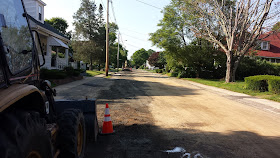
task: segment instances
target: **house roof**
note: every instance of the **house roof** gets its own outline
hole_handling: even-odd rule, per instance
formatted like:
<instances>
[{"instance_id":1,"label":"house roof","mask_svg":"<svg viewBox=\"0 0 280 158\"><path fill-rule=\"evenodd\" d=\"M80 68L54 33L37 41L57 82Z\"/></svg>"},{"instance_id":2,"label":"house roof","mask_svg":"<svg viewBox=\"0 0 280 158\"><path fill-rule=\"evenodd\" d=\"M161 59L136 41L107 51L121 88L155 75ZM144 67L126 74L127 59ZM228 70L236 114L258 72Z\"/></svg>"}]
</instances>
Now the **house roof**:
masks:
<instances>
[{"instance_id":1,"label":"house roof","mask_svg":"<svg viewBox=\"0 0 280 158\"><path fill-rule=\"evenodd\" d=\"M257 55L263 57L276 58L280 57L280 32L276 32L278 33L274 33L263 39L261 40L264 41L269 41L270 45L270 49L268 50L258 50ZM267 36L267 34L263 34L259 36L261 37L259 38L262 38L266 36Z\"/></svg>"},{"instance_id":2,"label":"house roof","mask_svg":"<svg viewBox=\"0 0 280 158\"><path fill-rule=\"evenodd\" d=\"M70 40L69 37L68 37L65 35L61 33L57 30L54 28L49 24L44 21L44 24L38 21L28 14L27 13L28 19L32 20L32 21L36 24L46 29L59 35L69 40Z\"/></svg>"}]
</instances>

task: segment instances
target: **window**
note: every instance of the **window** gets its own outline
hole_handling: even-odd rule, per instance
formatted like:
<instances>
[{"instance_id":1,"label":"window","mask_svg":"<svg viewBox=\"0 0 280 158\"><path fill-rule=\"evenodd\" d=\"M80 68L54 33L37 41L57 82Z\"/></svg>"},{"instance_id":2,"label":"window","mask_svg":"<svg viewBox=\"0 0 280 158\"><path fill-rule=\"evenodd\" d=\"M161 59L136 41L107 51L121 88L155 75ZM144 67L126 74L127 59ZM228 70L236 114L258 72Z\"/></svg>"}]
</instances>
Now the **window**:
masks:
<instances>
[{"instance_id":1,"label":"window","mask_svg":"<svg viewBox=\"0 0 280 158\"><path fill-rule=\"evenodd\" d=\"M264 50L269 50L269 42L265 41L264 40L261 44L261 49Z\"/></svg>"},{"instance_id":2,"label":"window","mask_svg":"<svg viewBox=\"0 0 280 158\"><path fill-rule=\"evenodd\" d=\"M1 1L0 10L0 14L3 14L5 19L6 27L0 27L0 35L3 42L3 46L8 66L9 66L10 72L14 75L22 71L31 67L32 59L33 40L25 17L23 16L24 11L21 3L16 0L7 0Z\"/></svg>"},{"instance_id":3,"label":"window","mask_svg":"<svg viewBox=\"0 0 280 158\"><path fill-rule=\"evenodd\" d=\"M42 18L42 6L39 6L39 11L38 9L39 16L40 17L38 17L41 22Z\"/></svg>"}]
</instances>

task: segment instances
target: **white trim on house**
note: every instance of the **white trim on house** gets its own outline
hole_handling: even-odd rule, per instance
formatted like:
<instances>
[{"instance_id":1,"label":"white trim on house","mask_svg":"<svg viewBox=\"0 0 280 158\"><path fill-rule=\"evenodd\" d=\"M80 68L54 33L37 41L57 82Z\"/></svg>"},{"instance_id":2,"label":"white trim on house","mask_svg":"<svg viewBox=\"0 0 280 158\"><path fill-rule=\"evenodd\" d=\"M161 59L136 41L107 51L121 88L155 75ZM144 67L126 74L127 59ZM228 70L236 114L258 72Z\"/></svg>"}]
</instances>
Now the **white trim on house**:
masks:
<instances>
[{"instance_id":1,"label":"white trim on house","mask_svg":"<svg viewBox=\"0 0 280 158\"><path fill-rule=\"evenodd\" d=\"M262 41L261 44L261 49L264 50L269 50L270 49L270 45L269 41Z\"/></svg>"},{"instance_id":2,"label":"white trim on house","mask_svg":"<svg viewBox=\"0 0 280 158\"><path fill-rule=\"evenodd\" d=\"M272 57L258 56L272 63L280 63L280 57Z\"/></svg>"}]
</instances>

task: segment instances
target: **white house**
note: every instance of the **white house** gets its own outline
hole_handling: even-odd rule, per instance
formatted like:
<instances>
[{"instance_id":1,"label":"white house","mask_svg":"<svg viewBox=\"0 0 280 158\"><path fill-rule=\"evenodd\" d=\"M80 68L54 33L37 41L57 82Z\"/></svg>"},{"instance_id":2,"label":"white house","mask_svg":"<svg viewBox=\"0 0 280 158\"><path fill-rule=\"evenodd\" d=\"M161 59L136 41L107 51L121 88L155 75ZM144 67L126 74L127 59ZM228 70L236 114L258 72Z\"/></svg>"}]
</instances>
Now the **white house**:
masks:
<instances>
[{"instance_id":1,"label":"white house","mask_svg":"<svg viewBox=\"0 0 280 158\"><path fill-rule=\"evenodd\" d=\"M68 54L69 47L67 46L70 41L68 37L58 31L44 21L44 8L46 5L43 1L39 0L23 0L25 5L26 10L28 14L31 29L36 30L39 34L41 44L45 58L45 63L44 67L48 69L62 69L67 66L68 66L69 62L69 52ZM40 61L42 64L42 55L38 55L40 56ZM35 39L35 41L38 41L36 35L34 35ZM59 58L58 53L60 53L60 57Z\"/></svg>"}]
</instances>

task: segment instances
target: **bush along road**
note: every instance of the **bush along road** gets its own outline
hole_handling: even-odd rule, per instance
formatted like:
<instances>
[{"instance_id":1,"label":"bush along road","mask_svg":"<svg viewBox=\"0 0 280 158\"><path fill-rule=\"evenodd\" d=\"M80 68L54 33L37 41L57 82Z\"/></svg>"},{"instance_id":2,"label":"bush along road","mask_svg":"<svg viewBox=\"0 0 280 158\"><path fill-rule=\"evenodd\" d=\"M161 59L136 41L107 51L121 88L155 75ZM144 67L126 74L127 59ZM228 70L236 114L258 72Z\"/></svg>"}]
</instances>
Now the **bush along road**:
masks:
<instances>
[{"instance_id":1,"label":"bush along road","mask_svg":"<svg viewBox=\"0 0 280 158\"><path fill-rule=\"evenodd\" d=\"M83 80L78 81L57 87L58 94L57 99L97 98L99 127L101 127L104 117L105 104L108 103L110 107L110 112L113 123L115 134L108 136L99 136L99 140L94 144L89 144L85 155L89 158L94 156L102 158L121 157L185 157L204 157L226 158L243 157L280 157L279 149L280 145L280 104L268 101L260 100L247 95L202 85L188 81L176 79L153 73L139 70L134 70L131 72L121 72L116 74L110 78L106 78L102 76L91 77L87 77Z\"/></svg>"}]
</instances>

